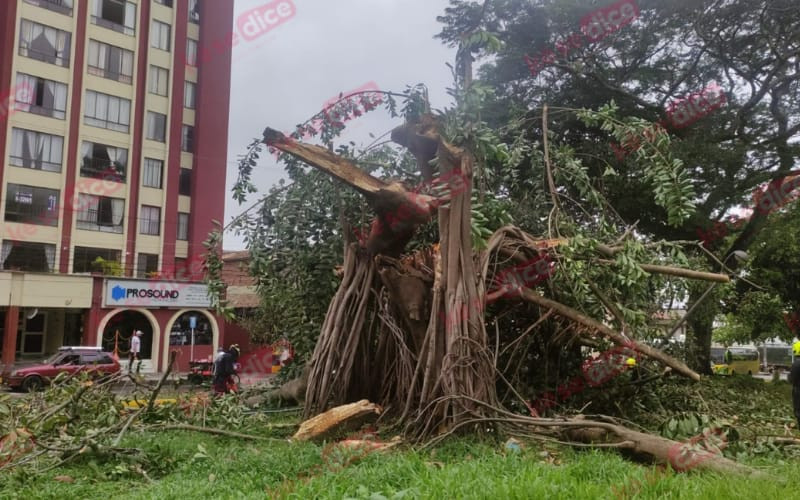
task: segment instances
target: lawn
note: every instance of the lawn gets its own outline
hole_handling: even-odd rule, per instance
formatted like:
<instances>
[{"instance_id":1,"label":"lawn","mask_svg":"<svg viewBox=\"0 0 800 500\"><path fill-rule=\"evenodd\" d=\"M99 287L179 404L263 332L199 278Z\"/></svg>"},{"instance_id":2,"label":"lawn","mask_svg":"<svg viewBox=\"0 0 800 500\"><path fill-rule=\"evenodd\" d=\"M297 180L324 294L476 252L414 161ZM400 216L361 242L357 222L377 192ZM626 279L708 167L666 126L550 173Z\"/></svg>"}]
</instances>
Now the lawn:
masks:
<instances>
[{"instance_id":1,"label":"lawn","mask_svg":"<svg viewBox=\"0 0 800 500\"><path fill-rule=\"evenodd\" d=\"M147 476L132 471L129 464L110 463L95 459L82 461L29 478L22 472L5 473L0 479L0 498L122 498L145 499L228 498L563 498L796 498L800 477L800 463L787 452L766 444L759 447L737 445L728 450L730 456L759 469L771 476L761 480L693 472L682 474L660 467L635 463L613 451L577 450L557 445L534 442L525 443L521 451L507 450L502 439L455 438L433 449L400 448L385 454L372 454L350 464L335 458L327 444L289 443L278 430L268 428L266 422L278 419L262 417L237 430L277 438L273 441L249 441L185 431L129 434L121 444L144 449L149 462L142 464ZM716 379L708 388L722 399L739 398L747 391L738 390L722 391L726 386L738 389L742 382ZM789 410L785 387L764 386L765 399L775 402L775 410ZM774 409L762 409L768 416Z\"/></svg>"}]
</instances>

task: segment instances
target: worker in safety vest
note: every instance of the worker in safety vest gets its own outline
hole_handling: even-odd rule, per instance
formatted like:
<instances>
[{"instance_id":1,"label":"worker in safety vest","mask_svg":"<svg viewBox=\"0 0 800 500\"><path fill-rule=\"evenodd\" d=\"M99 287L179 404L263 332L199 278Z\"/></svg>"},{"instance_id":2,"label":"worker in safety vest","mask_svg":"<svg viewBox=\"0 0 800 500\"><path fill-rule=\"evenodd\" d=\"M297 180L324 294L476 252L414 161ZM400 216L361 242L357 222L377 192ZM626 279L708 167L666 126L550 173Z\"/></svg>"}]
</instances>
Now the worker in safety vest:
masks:
<instances>
[{"instance_id":1,"label":"worker in safety vest","mask_svg":"<svg viewBox=\"0 0 800 500\"><path fill-rule=\"evenodd\" d=\"M798 423L798 429L800 429L800 341L798 341L793 343L793 354L795 358L788 376L788 380L792 385L792 396L794 413Z\"/></svg>"}]
</instances>

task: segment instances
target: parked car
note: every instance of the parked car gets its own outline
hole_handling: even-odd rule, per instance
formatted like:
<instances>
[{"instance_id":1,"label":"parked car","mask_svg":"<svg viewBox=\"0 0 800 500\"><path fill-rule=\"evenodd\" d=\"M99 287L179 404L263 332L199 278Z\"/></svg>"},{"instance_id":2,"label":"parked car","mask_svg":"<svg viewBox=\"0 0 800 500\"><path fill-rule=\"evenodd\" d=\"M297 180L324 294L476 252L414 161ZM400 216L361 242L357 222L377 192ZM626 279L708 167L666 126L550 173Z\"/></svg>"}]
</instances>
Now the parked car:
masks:
<instances>
[{"instance_id":1,"label":"parked car","mask_svg":"<svg viewBox=\"0 0 800 500\"><path fill-rule=\"evenodd\" d=\"M12 389L21 389L27 391L33 391L40 390L44 385L49 383L60 373L74 373L80 371L86 371L94 376L107 376L119 372L120 366L111 353L103 351L100 347L62 347L49 358L40 364L29 365L22 367L13 368L4 372L0 381Z\"/></svg>"}]
</instances>

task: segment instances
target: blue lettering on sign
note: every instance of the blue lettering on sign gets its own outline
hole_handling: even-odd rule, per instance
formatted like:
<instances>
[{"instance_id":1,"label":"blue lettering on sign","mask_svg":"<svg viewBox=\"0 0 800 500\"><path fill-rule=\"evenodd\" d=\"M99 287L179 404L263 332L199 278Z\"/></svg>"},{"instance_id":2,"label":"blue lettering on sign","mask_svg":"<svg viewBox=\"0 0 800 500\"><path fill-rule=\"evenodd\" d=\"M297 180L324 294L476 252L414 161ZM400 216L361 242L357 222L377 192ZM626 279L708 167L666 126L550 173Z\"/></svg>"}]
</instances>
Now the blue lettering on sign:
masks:
<instances>
[{"instance_id":1,"label":"blue lettering on sign","mask_svg":"<svg viewBox=\"0 0 800 500\"><path fill-rule=\"evenodd\" d=\"M119 285L117 285L111 289L111 296L114 301L118 301L125 298L129 298L133 297L138 299L142 299L146 298L151 299L159 299L163 300L176 299L179 297L179 290L157 290L149 289L125 288Z\"/></svg>"}]
</instances>

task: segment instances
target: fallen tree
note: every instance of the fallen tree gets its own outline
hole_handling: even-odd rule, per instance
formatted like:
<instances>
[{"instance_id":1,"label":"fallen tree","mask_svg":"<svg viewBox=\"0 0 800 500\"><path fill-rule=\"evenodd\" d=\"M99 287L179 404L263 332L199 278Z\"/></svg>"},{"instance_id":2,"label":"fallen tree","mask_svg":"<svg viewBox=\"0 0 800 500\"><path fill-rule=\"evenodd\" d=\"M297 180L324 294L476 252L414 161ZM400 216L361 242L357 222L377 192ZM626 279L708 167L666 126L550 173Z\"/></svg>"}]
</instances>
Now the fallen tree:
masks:
<instances>
[{"instance_id":1,"label":"fallen tree","mask_svg":"<svg viewBox=\"0 0 800 500\"><path fill-rule=\"evenodd\" d=\"M340 212L343 246L338 289L331 300L313 352L304 409L306 419L361 399L371 401L385 409L383 418L396 418L409 442L433 442L455 430L479 432L509 424L527 423L535 434L578 444L588 439L599 445L628 446L628 441L658 459L667 460L659 437L647 442L642 436L581 420L543 419L531 408L537 393L583 367L582 344L598 350L617 345L619 355L644 357L672 372L698 381L699 375L679 360L647 344L648 311L639 310L653 303L655 293L642 287L658 288L682 279L727 282L729 276L694 269L667 261L669 252L679 252L680 243L646 241L615 215L570 153L552 153L547 140L547 109L543 113L542 175L550 201L541 236L533 236L513 225L498 228L476 243L473 210L487 196L486 148L477 138L453 140L451 116L433 116L424 105L421 112L407 114L405 123L392 131L391 139L416 159L416 176L424 181L422 191L408 188L402 181L377 179L351 158L325 147L307 144L268 127L241 161L239 192L244 191L262 143L292 159L292 172L309 165L360 195L374 216L368 234L355 240L349 220ZM660 151L651 157L655 197L674 223L687 216L693 195L682 177L681 165ZM435 222L435 242L408 250L409 244L430 221ZM534 420L506 410L508 406L532 409ZM620 439L597 434L597 428ZM468 94L470 77L462 80ZM273 218L266 209L258 217ZM590 207L572 198L578 194Z\"/></svg>"}]
</instances>

